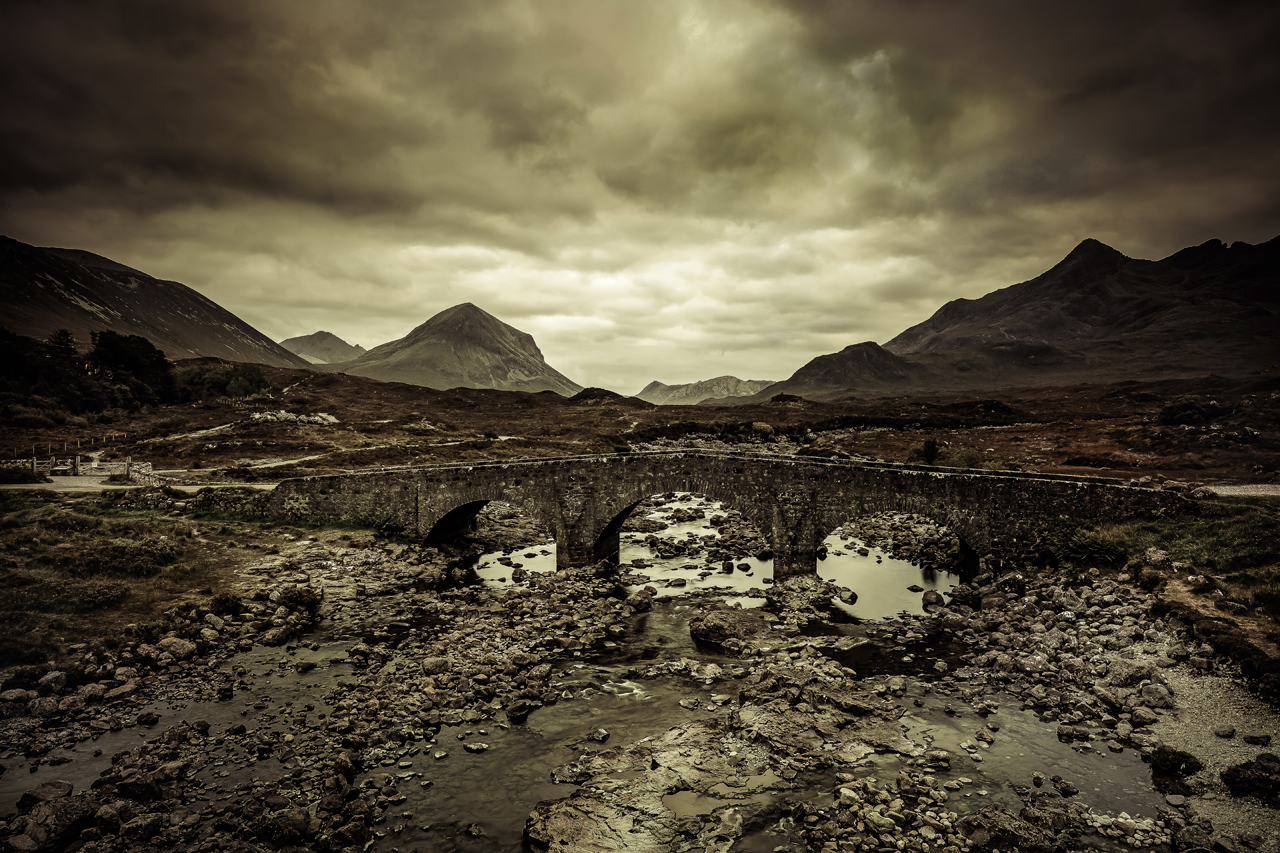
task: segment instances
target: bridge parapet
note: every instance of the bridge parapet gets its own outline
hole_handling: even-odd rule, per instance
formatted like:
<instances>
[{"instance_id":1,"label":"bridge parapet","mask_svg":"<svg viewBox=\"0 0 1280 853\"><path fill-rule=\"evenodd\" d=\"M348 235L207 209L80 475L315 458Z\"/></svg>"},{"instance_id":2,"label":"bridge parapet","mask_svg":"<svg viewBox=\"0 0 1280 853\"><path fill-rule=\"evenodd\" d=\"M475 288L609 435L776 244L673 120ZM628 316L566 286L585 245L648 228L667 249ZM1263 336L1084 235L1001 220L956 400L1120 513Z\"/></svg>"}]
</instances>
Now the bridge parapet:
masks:
<instances>
[{"instance_id":1,"label":"bridge parapet","mask_svg":"<svg viewBox=\"0 0 1280 853\"><path fill-rule=\"evenodd\" d=\"M652 495L675 491L699 493L741 512L771 542L775 577L816 572L816 555L825 536L848 519L879 512L915 512L950 528L974 556L1004 558L1024 554L1049 530L1104 519L1117 519L1175 506L1184 499L1177 494L1128 487L1105 479L960 469L764 454L676 450L638 453L557 457L442 465L295 479L282 482L269 498L269 513L286 518L327 519L393 525L423 537L440 536L466 528L486 502L497 499L517 506L544 525L557 541L557 563L566 566L617 558L619 528L638 503Z\"/></svg>"}]
</instances>

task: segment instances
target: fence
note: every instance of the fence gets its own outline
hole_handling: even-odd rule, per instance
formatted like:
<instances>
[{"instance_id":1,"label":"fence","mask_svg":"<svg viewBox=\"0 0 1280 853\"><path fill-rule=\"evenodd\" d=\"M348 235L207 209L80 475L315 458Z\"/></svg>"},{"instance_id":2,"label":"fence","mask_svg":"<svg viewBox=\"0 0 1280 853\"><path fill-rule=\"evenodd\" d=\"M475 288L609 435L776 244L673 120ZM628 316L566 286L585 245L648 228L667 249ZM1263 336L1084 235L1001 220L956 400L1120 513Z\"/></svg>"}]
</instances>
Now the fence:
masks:
<instances>
[{"instance_id":1,"label":"fence","mask_svg":"<svg viewBox=\"0 0 1280 853\"><path fill-rule=\"evenodd\" d=\"M82 439L66 440L59 442L38 442L30 445L30 452L24 447L16 447L3 451L5 454L12 453L12 459L3 461L8 462L18 461L27 463L33 457L42 456L41 449L44 456L55 456L58 452L58 445L61 444L61 454L68 456L74 455L76 451L82 448L89 448L100 447L113 443L128 442L128 433L122 432L114 432Z\"/></svg>"},{"instance_id":2,"label":"fence","mask_svg":"<svg viewBox=\"0 0 1280 853\"><path fill-rule=\"evenodd\" d=\"M83 476L96 476L129 475L131 480L136 475L150 475L153 466L148 462L133 463L130 459L119 461L96 461L90 458L75 456L67 457L49 456L15 460L0 460L0 466L12 468L17 467L48 476L64 475Z\"/></svg>"}]
</instances>

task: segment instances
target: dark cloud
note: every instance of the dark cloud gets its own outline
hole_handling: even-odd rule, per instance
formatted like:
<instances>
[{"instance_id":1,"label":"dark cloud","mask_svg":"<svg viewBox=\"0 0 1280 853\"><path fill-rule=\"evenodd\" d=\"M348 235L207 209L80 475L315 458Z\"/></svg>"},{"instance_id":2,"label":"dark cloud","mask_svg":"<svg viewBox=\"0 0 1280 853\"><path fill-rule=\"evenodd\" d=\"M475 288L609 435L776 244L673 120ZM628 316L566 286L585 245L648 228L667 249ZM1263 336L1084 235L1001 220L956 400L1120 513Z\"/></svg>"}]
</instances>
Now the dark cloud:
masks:
<instances>
[{"instance_id":1,"label":"dark cloud","mask_svg":"<svg viewBox=\"0 0 1280 853\"><path fill-rule=\"evenodd\" d=\"M1269 2L1026 3L1009 0L874 2L863 0L535 0L459 3L452 0L223 0L42 3L16 0L0 6L0 231L34 243L79 246L196 286L278 338L325 328L366 346L385 342L453 303L471 300L535 335L551 360L580 381L634 391L652 378L683 382L725 373L782 377L814 355L869 338L884 341L955 296L973 297L1040 273L1089 235L1136 256L1158 257L1210 237L1256 242L1280 234L1280 58L1280 8Z\"/></svg>"}]
</instances>

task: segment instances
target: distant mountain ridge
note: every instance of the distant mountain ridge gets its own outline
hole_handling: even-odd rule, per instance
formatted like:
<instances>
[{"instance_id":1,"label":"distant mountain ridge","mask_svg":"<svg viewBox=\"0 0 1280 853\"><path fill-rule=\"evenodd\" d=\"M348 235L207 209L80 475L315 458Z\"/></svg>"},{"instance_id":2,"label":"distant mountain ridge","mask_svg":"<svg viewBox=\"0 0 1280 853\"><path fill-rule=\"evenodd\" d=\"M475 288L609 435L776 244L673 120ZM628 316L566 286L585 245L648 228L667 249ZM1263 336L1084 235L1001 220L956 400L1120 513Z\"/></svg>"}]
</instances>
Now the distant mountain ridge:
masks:
<instances>
[{"instance_id":1,"label":"distant mountain ridge","mask_svg":"<svg viewBox=\"0 0 1280 853\"><path fill-rule=\"evenodd\" d=\"M464 303L438 313L400 339L383 344L349 362L325 365L324 369L441 389L464 387L537 392L551 390L568 398L583 388L548 365L532 336L501 321L471 303Z\"/></svg>"},{"instance_id":2,"label":"distant mountain ridge","mask_svg":"<svg viewBox=\"0 0 1280 853\"><path fill-rule=\"evenodd\" d=\"M0 235L0 322L12 332L41 340L58 329L67 328L85 348L93 331L108 330L125 335L142 335L171 358L211 356L234 361L259 363L282 367L305 367L309 364L221 306L184 284L162 280L84 250L35 247Z\"/></svg>"},{"instance_id":3,"label":"distant mountain ridge","mask_svg":"<svg viewBox=\"0 0 1280 853\"><path fill-rule=\"evenodd\" d=\"M856 395L990 390L1009 387L1206 375L1211 372L1240 376L1280 372L1280 239L1254 245L1210 240L1157 261L1130 258L1097 240L1085 239L1053 268L1028 281L994 291L976 299L959 299L946 303L928 319L903 331L882 347L868 341L814 359L781 382L739 402L760 402L782 392L819 400L834 400Z\"/></svg>"},{"instance_id":4,"label":"distant mountain ridge","mask_svg":"<svg viewBox=\"0 0 1280 853\"><path fill-rule=\"evenodd\" d=\"M656 380L652 382L633 397L658 405L693 405L709 399L740 397L752 395L774 384L775 380L743 380L733 376L726 375L692 383L667 385Z\"/></svg>"},{"instance_id":5,"label":"distant mountain ridge","mask_svg":"<svg viewBox=\"0 0 1280 853\"><path fill-rule=\"evenodd\" d=\"M310 335L293 337L280 342L281 346L313 364L339 363L354 360L367 352L363 346L349 344L335 335L326 331L318 331Z\"/></svg>"}]
</instances>

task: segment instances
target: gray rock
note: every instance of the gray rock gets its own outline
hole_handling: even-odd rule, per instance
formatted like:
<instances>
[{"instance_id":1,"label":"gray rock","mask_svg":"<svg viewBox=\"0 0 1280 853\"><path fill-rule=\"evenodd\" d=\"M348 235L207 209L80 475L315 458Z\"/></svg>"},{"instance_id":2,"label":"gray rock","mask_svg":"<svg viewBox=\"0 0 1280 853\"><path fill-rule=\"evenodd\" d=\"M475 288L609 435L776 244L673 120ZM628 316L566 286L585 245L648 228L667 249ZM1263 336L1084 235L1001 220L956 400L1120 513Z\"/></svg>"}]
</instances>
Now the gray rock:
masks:
<instances>
[{"instance_id":1,"label":"gray rock","mask_svg":"<svg viewBox=\"0 0 1280 853\"><path fill-rule=\"evenodd\" d=\"M1145 550L1143 557L1143 561L1149 566L1156 569L1168 569L1171 565L1171 561L1168 552L1152 547Z\"/></svg>"},{"instance_id":2,"label":"gray rock","mask_svg":"<svg viewBox=\"0 0 1280 853\"><path fill-rule=\"evenodd\" d=\"M440 674L451 671L452 663L448 657L430 657L423 660L421 666L423 674L431 676Z\"/></svg>"},{"instance_id":3,"label":"gray rock","mask_svg":"<svg viewBox=\"0 0 1280 853\"><path fill-rule=\"evenodd\" d=\"M1133 712L1131 718L1131 722L1133 726L1140 727L1152 725L1158 721L1158 716L1150 710L1146 708L1136 708Z\"/></svg>"},{"instance_id":4,"label":"gray rock","mask_svg":"<svg viewBox=\"0 0 1280 853\"><path fill-rule=\"evenodd\" d=\"M65 672L57 671L52 671L43 675L37 682L37 691L44 694L59 692L66 685L67 677Z\"/></svg>"},{"instance_id":5,"label":"gray rock","mask_svg":"<svg viewBox=\"0 0 1280 853\"><path fill-rule=\"evenodd\" d=\"M1143 701L1148 707L1168 709L1175 707L1172 695L1165 686L1157 684L1148 684L1143 686L1140 692Z\"/></svg>"},{"instance_id":6,"label":"gray rock","mask_svg":"<svg viewBox=\"0 0 1280 853\"><path fill-rule=\"evenodd\" d=\"M36 786L24 793L19 799L17 804L19 811L26 812L40 803L69 796L74 789L72 783L62 780L53 780Z\"/></svg>"},{"instance_id":7,"label":"gray rock","mask_svg":"<svg viewBox=\"0 0 1280 853\"><path fill-rule=\"evenodd\" d=\"M181 662L187 660L196 654L197 648L195 644L187 640L175 637L166 637L155 645L162 651L168 653Z\"/></svg>"},{"instance_id":8,"label":"gray rock","mask_svg":"<svg viewBox=\"0 0 1280 853\"><path fill-rule=\"evenodd\" d=\"M989 805L979 811L964 817L957 824L957 830L969 843L970 849L1034 851L1047 850L1052 847L1053 835L1045 830L1023 820L1000 805Z\"/></svg>"}]
</instances>

